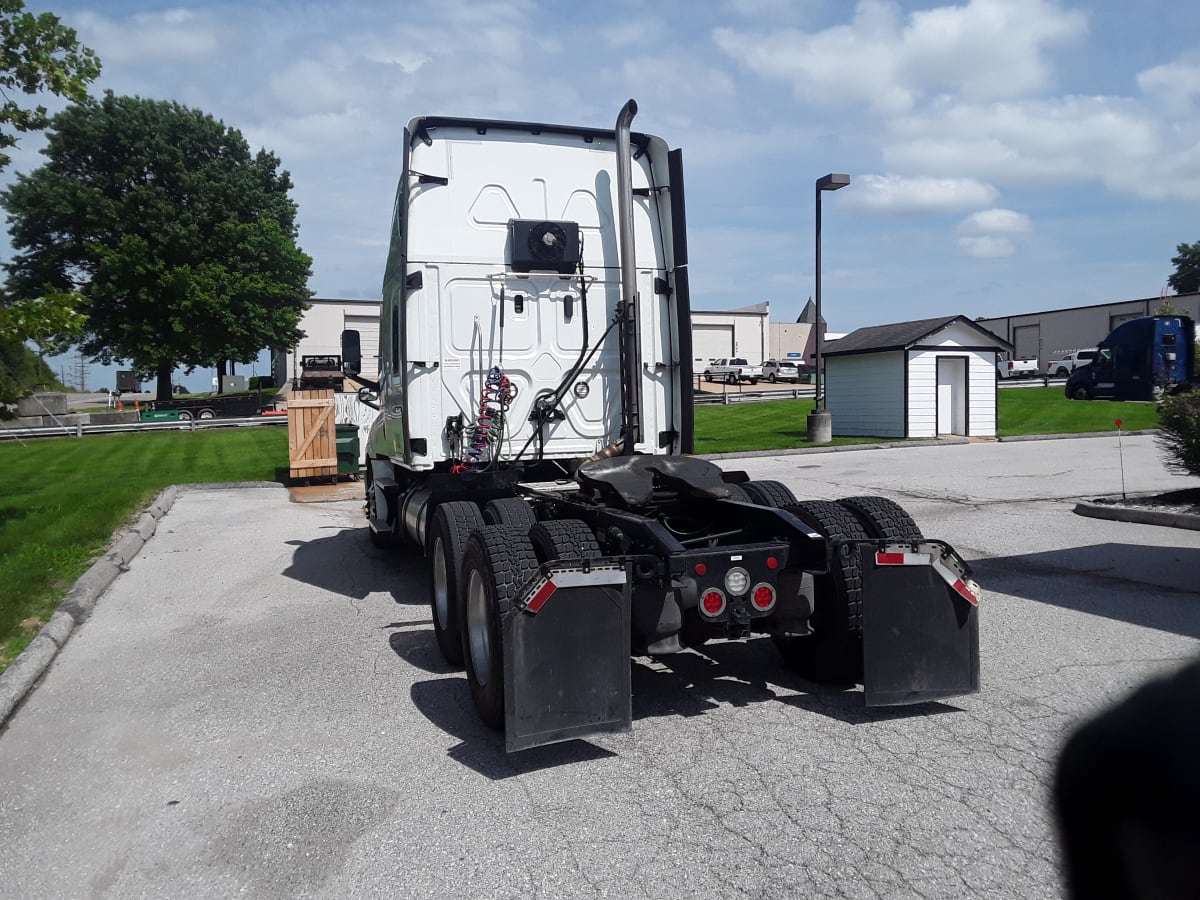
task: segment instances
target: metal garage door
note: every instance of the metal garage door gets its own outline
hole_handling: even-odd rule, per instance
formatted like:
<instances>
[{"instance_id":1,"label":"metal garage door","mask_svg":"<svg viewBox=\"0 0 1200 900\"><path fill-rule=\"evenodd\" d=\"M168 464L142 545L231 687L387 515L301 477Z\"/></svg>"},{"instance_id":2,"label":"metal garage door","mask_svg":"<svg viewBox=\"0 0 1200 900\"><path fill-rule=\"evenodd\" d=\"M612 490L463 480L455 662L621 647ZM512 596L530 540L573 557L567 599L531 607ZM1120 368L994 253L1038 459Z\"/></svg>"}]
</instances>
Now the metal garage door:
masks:
<instances>
[{"instance_id":1,"label":"metal garage door","mask_svg":"<svg viewBox=\"0 0 1200 900\"><path fill-rule=\"evenodd\" d=\"M693 341L693 358L704 364L711 359L732 356L734 344L734 325L698 324L692 327Z\"/></svg>"},{"instance_id":2,"label":"metal garage door","mask_svg":"<svg viewBox=\"0 0 1200 900\"><path fill-rule=\"evenodd\" d=\"M355 315L345 314L344 319L344 328L350 330L358 330L360 337L360 343L362 354L362 376L372 380L377 379L379 370L379 315Z\"/></svg>"},{"instance_id":3,"label":"metal garage door","mask_svg":"<svg viewBox=\"0 0 1200 900\"><path fill-rule=\"evenodd\" d=\"M1016 358L1022 359L1033 358L1040 358L1040 324L1013 327L1013 341Z\"/></svg>"}]
</instances>

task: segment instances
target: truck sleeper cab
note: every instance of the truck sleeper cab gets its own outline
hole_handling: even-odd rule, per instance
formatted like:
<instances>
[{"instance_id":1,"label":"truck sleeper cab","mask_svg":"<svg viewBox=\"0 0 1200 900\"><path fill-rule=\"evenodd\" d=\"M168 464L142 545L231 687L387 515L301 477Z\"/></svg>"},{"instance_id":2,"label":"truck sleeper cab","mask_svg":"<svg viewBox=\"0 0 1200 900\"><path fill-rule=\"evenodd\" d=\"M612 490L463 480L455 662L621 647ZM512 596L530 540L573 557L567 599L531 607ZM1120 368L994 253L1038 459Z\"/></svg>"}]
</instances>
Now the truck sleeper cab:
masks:
<instances>
[{"instance_id":1,"label":"truck sleeper cab","mask_svg":"<svg viewBox=\"0 0 1200 900\"><path fill-rule=\"evenodd\" d=\"M1188 316L1156 315L1135 318L1119 324L1098 346L1097 359L1077 369L1069 376L1064 388L1067 398L1082 400L1095 399L1149 401L1189 383L1192 378L1195 350L1195 325Z\"/></svg>"},{"instance_id":2,"label":"truck sleeper cab","mask_svg":"<svg viewBox=\"0 0 1200 900\"><path fill-rule=\"evenodd\" d=\"M408 123L384 284L378 382L363 380L358 335L343 334L345 372L365 386L359 397L379 410L368 441L365 514L376 546L414 545L429 561L434 638L447 662L464 665L475 708L486 725L504 729L509 751L632 726L629 653L664 654L700 646L710 638L770 635L788 662L814 677L864 681L868 703L914 702L978 689L977 595L965 563L944 543L926 540L906 512L882 497L800 503L788 488L688 456L693 443L690 305L681 154L659 138L631 132L636 103L627 103L612 130L425 116Z\"/></svg>"}]
</instances>

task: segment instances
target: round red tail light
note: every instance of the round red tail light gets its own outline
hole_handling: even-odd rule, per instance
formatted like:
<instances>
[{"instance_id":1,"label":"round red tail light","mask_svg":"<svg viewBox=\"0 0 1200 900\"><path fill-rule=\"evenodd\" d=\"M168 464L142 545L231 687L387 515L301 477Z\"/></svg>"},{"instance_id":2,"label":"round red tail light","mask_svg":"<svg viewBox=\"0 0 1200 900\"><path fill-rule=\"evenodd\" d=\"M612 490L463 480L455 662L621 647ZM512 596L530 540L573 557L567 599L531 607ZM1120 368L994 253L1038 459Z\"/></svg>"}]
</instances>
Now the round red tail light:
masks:
<instances>
[{"instance_id":1,"label":"round red tail light","mask_svg":"<svg viewBox=\"0 0 1200 900\"><path fill-rule=\"evenodd\" d=\"M755 587L752 594L752 602L755 608L760 611L765 611L771 609L775 603L776 599L776 591L771 585L763 583Z\"/></svg>"},{"instance_id":2,"label":"round red tail light","mask_svg":"<svg viewBox=\"0 0 1200 900\"><path fill-rule=\"evenodd\" d=\"M724 610L726 603L725 595L720 591L716 589L710 589L704 593L701 602L701 609L703 613L711 617L719 616Z\"/></svg>"},{"instance_id":3,"label":"round red tail light","mask_svg":"<svg viewBox=\"0 0 1200 900\"><path fill-rule=\"evenodd\" d=\"M707 567L705 563L701 562L696 564L694 570L697 575L702 576L707 574Z\"/></svg>"}]
</instances>

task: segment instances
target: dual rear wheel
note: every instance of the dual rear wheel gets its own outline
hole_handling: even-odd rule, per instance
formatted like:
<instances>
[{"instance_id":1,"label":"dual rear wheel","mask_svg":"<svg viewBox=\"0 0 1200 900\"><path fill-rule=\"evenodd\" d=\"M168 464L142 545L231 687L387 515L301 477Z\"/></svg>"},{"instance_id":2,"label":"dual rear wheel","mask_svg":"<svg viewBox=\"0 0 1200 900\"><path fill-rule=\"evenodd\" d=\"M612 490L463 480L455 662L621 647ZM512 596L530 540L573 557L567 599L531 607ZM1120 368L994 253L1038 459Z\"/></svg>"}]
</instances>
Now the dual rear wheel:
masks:
<instances>
[{"instance_id":1,"label":"dual rear wheel","mask_svg":"<svg viewBox=\"0 0 1200 900\"><path fill-rule=\"evenodd\" d=\"M504 666L501 631L504 614L516 604L540 564L556 559L600 557L600 547L589 527L579 519L537 522L528 504L516 497L486 503L482 510L472 502L454 501L438 505L430 526L431 611L439 650L450 665L464 665L472 698L481 720L491 728L500 729L504 722Z\"/></svg>"}]
</instances>

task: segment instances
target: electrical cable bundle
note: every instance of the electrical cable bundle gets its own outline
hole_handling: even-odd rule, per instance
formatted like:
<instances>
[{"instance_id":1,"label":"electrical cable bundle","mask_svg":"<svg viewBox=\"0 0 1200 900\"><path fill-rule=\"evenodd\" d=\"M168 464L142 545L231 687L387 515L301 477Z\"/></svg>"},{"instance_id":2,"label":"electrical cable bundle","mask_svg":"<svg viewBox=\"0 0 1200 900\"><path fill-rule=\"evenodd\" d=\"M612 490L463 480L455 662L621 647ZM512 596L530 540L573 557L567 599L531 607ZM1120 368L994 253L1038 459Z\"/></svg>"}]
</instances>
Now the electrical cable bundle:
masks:
<instances>
[{"instance_id":1,"label":"electrical cable bundle","mask_svg":"<svg viewBox=\"0 0 1200 900\"><path fill-rule=\"evenodd\" d=\"M499 454L491 450L492 446L499 443L503 435L505 414L517 395L517 388L504 374L500 367L494 366L488 372L483 385L476 421L472 428L471 435L463 460L450 471L455 474L478 471L482 463L495 461Z\"/></svg>"}]
</instances>

